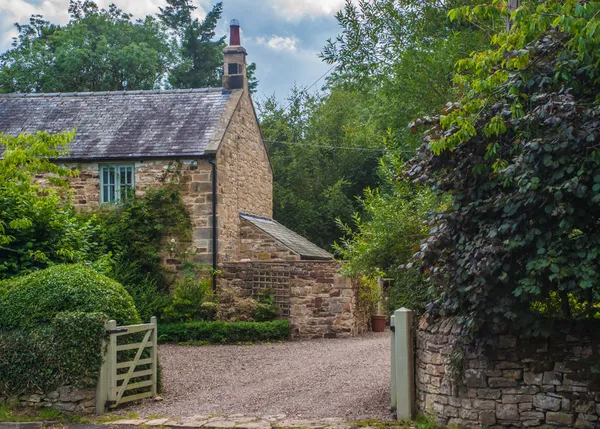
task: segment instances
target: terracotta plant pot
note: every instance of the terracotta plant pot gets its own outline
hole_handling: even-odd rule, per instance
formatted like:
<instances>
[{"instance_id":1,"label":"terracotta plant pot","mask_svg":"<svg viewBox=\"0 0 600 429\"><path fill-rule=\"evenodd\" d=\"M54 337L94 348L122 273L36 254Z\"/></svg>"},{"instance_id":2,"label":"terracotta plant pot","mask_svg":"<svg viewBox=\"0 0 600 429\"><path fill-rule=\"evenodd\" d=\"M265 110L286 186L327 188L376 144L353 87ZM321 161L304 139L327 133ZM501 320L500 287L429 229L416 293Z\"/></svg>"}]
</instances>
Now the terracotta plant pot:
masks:
<instances>
[{"instance_id":1,"label":"terracotta plant pot","mask_svg":"<svg viewBox=\"0 0 600 429\"><path fill-rule=\"evenodd\" d=\"M372 315L372 328L373 332L384 332L386 324L386 316L382 315Z\"/></svg>"}]
</instances>

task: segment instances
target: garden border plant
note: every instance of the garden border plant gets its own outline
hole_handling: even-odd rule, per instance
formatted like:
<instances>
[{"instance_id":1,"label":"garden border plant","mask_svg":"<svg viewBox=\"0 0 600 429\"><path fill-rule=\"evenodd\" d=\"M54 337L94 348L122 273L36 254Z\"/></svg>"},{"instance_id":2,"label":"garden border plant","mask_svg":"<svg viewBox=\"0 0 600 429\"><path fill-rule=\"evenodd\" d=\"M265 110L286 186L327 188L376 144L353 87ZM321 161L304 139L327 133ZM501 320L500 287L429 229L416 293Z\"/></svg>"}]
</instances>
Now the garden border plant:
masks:
<instances>
[{"instance_id":1,"label":"garden border plant","mask_svg":"<svg viewBox=\"0 0 600 429\"><path fill-rule=\"evenodd\" d=\"M158 337L159 343L193 343L232 344L250 342L259 342L284 341L289 339L291 332L291 326L289 321L281 320L266 322L225 322L221 321L207 322L171 323L163 324L159 324L158 333Z\"/></svg>"}]
</instances>

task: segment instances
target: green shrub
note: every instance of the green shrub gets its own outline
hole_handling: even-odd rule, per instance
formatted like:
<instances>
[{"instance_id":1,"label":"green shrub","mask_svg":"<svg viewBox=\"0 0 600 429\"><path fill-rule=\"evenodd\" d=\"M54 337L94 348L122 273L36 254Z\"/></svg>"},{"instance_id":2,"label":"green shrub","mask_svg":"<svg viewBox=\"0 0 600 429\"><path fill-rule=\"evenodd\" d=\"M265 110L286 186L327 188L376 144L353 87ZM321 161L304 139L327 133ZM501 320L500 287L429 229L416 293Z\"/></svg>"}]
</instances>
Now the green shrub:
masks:
<instances>
[{"instance_id":1,"label":"green shrub","mask_svg":"<svg viewBox=\"0 0 600 429\"><path fill-rule=\"evenodd\" d=\"M58 265L31 274L26 276L13 279L9 282L8 292L0 297L0 328L32 328L42 324L52 322L57 314L66 311L78 311L88 313L104 313L108 318L117 320L118 324L138 323L140 320L132 299L125 289L115 281L99 274L90 268L80 265Z\"/></svg>"},{"instance_id":2,"label":"green shrub","mask_svg":"<svg viewBox=\"0 0 600 429\"><path fill-rule=\"evenodd\" d=\"M159 342L164 343L198 342L217 343L227 343L269 341L288 340L291 330L289 321L254 322L235 322L229 323L221 321L213 322L198 322L163 324L159 324L158 335L159 333Z\"/></svg>"},{"instance_id":3,"label":"green shrub","mask_svg":"<svg viewBox=\"0 0 600 429\"><path fill-rule=\"evenodd\" d=\"M67 312L57 314L50 324L27 330L21 329L12 330L0 329L0 396L13 395L40 390L48 392L62 385L94 386L96 382L97 374L101 364L101 351L106 315L98 313Z\"/></svg>"},{"instance_id":4,"label":"green shrub","mask_svg":"<svg viewBox=\"0 0 600 429\"><path fill-rule=\"evenodd\" d=\"M171 304L164 310L165 320L173 322L188 322L202 320L211 320L214 316L214 309L210 306L204 305L211 303L213 299L213 293L210 278L206 277L202 278L198 278L192 273L186 273L183 278L178 280L175 285Z\"/></svg>"},{"instance_id":5,"label":"green shrub","mask_svg":"<svg viewBox=\"0 0 600 429\"><path fill-rule=\"evenodd\" d=\"M253 316L253 320L257 322L265 322L275 320L278 314L278 309L275 303L275 299L268 289L266 290L259 291L258 296L258 301L256 309Z\"/></svg>"}]
</instances>

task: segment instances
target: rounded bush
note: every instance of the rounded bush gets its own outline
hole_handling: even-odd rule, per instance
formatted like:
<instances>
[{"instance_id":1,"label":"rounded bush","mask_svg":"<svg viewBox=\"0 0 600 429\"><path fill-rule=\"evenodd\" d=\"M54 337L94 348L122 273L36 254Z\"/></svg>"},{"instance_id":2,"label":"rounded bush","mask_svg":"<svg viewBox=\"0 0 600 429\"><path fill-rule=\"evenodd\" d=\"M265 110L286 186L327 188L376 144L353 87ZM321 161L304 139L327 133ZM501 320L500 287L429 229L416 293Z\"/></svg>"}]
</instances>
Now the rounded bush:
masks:
<instances>
[{"instance_id":1,"label":"rounded bush","mask_svg":"<svg viewBox=\"0 0 600 429\"><path fill-rule=\"evenodd\" d=\"M119 324L140 323L139 317L132 298L124 288L117 282L96 272L90 268L82 265L58 265L21 277L8 280L8 285L0 295L0 327L7 328L27 328L46 323L51 323L57 314L64 312L104 313L109 319L115 319Z\"/></svg>"}]
</instances>

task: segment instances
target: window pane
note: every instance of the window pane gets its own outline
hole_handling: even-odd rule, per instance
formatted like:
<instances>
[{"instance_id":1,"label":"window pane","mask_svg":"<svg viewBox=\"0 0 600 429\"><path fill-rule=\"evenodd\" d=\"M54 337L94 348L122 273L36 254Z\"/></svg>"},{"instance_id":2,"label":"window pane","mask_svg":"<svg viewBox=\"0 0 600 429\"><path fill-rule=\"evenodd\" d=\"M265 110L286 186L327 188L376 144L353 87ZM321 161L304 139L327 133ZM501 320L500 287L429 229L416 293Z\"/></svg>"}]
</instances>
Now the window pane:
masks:
<instances>
[{"instance_id":1,"label":"window pane","mask_svg":"<svg viewBox=\"0 0 600 429\"><path fill-rule=\"evenodd\" d=\"M115 185L110 185L109 188L109 201L111 202L115 201ZM113 178L114 180L114 177Z\"/></svg>"},{"instance_id":2,"label":"window pane","mask_svg":"<svg viewBox=\"0 0 600 429\"><path fill-rule=\"evenodd\" d=\"M102 203L109 202L108 195L108 185L103 185L102 188L102 199L101 201Z\"/></svg>"},{"instance_id":3,"label":"window pane","mask_svg":"<svg viewBox=\"0 0 600 429\"><path fill-rule=\"evenodd\" d=\"M116 183L116 172L114 167L111 167L109 168L110 172L109 177L110 181L109 182L111 185L115 185Z\"/></svg>"}]
</instances>

